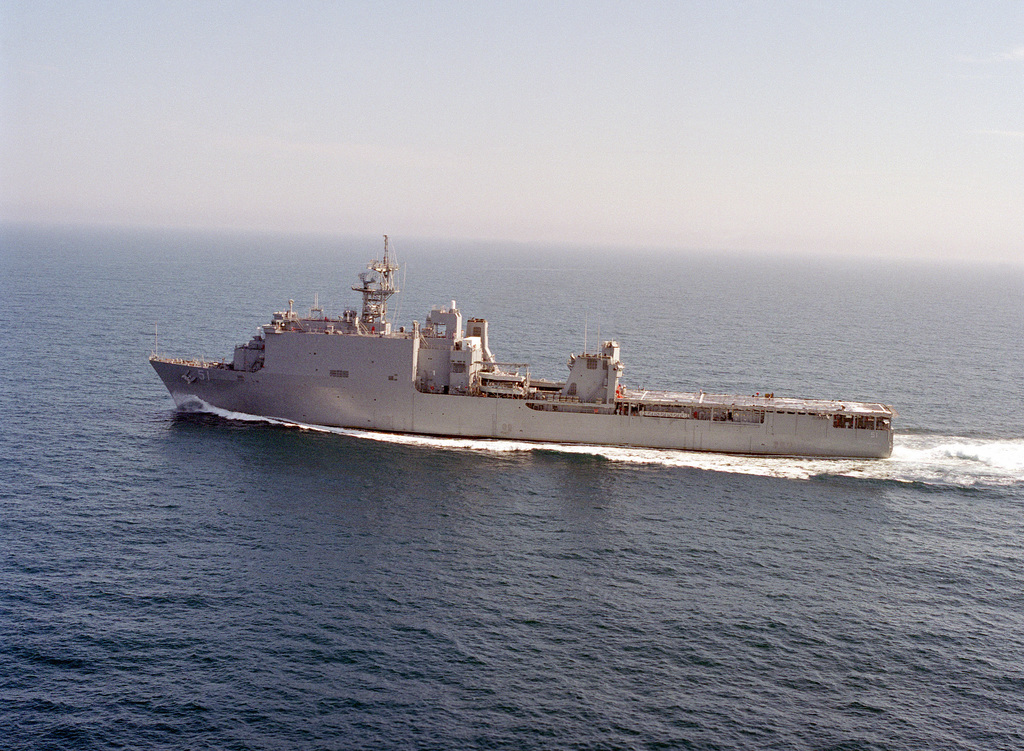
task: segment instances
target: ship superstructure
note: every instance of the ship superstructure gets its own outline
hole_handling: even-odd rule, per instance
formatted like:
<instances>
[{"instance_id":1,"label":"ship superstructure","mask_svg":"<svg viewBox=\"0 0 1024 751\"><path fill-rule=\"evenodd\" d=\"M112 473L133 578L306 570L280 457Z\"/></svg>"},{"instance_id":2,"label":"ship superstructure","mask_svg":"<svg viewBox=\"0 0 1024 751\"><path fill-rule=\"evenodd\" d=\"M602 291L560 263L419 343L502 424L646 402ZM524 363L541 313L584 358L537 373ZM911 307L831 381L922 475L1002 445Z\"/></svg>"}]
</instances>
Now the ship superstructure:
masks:
<instances>
[{"instance_id":1,"label":"ship superstructure","mask_svg":"<svg viewBox=\"0 0 1024 751\"><path fill-rule=\"evenodd\" d=\"M570 355L565 381L532 378L528 364L497 362L491 352L485 318L464 319L454 300L429 312L424 322L393 330L387 316L387 301L396 291L396 270L386 235L383 256L359 275L362 311L347 310L339 317L328 317L316 304L308 316L299 317L290 300L288 310L276 313L248 343L236 346L233 359L216 363L151 355L150 361L178 405L197 400L222 409L307 424L433 435L517 439L528 441L628 446L751 454L848 457L888 457L892 450L892 407L879 403L777 397L773 394L749 396L633 389L623 384L619 343L604 340L596 351Z\"/></svg>"}]
</instances>

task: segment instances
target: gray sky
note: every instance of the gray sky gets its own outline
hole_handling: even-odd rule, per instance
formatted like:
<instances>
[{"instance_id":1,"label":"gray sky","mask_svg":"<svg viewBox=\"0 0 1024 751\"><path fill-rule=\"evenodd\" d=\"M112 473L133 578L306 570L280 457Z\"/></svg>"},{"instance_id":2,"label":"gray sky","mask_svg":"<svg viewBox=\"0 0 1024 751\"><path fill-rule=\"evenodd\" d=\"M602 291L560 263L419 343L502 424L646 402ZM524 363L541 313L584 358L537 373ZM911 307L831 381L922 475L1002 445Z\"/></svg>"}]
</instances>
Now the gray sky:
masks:
<instances>
[{"instance_id":1,"label":"gray sky","mask_svg":"<svg viewBox=\"0 0 1024 751\"><path fill-rule=\"evenodd\" d=\"M236 228L364 234L788 252L899 254L1024 259L1024 2L1009 2L326 2L135 2L0 0L0 220Z\"/></svg>"}]
</instances>

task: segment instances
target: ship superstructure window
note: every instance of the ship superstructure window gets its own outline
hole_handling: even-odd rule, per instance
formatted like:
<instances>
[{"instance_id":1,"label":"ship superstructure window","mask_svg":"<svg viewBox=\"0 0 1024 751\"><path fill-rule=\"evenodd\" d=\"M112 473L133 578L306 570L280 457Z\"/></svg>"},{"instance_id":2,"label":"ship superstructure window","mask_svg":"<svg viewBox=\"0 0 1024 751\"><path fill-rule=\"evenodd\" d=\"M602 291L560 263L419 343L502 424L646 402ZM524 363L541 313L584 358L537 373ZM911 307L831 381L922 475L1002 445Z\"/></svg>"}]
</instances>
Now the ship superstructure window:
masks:
<instances>
[{"instance_id":1,"label":"ship superstructure window","mask_svg":"<svg viewBox=\"0 0 1024 751\"><path fill-rule=\"evenodd\" d=\"M587 368L589 369L596 370L598 367L598 360L592 358L587 360Z\"/></svg>"},{"instance_id":2,"label":"ship superstructure window","mask_svg":"<svg viewBox=\"0 0 1024 751\"><path fill-rule=\"evenodd\" d=\"M451 370L454 373L466 373L466 364L463 362L456 362L452 363Z\"/></svg>"},{"instance_id":3,"label":"ship superstructure window","mask_svg":"<svg viewBox=\"0 0 1024 751\"><path fill-rule=\"evenodd\" d=\"M349 378L349 370L330 370L330 376L340 378Z\"/></svg>"}]
</instances>

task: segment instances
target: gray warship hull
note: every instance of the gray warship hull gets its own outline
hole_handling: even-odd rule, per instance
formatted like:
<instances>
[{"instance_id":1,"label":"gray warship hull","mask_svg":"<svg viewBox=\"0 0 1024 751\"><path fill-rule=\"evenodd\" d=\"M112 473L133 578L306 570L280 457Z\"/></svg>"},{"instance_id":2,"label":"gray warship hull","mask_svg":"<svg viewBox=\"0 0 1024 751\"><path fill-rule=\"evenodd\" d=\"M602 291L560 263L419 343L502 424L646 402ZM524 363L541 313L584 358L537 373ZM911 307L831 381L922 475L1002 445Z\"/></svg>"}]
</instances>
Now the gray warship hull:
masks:
<instances>
[{"instance_id":1,"label":"gray warship hull","mask_svg":"<svg viewBox=\"0 0 1024 751\"><path fill-rule=\"evenodd\" d=\"M318 307L301 319L292 309L276 314L249 343L236 347L232 361L212 362L152 355L149 360L178 406L197 401L224 410L302 424L414 434L768 455L883 458L891 455L893 409L885 404L776 397L772 394L748 396L629 389L619 379L623 370L617 341L604 341L597 352L569 356L569 375L564 381L532 380L527 365L496 362L489 348L486 319L472 318L465 322L455 303L431 310L422 328L415 320L410 330L393 331L386 315L396 267L388 259L387 239L383 262L374 261L361 276L362 316L351 310L336 318L326 317Z\"/></svg>"},{"instance_id":2,"label":"gray warship hull","mask_svg":"<svg viewBox=\"0 0 1024 751\"><path fill-rule=\"evenodd\" d=\"M152 358L151 362L179 407L197 401L226 410L302 424L442 436L513 439L525 441L623 446L764 455L884 458L892 453L892 430L885 428L845 428L833 426L840 404L832 405L832 413L783 404L774 409L765 402L764 422L742 422L651 414L622 414L596 406L580 412L537 410L551 405L547 402L418 392L411 384L385 380L384 388L344 388L332 379L293 373L241 373L204 363ZM640 399L644 393L626 389L622 399ZM695 405L701 394L677 395ZM715 401L704 394L707 405Z\"/></svg>"}]
</instances>

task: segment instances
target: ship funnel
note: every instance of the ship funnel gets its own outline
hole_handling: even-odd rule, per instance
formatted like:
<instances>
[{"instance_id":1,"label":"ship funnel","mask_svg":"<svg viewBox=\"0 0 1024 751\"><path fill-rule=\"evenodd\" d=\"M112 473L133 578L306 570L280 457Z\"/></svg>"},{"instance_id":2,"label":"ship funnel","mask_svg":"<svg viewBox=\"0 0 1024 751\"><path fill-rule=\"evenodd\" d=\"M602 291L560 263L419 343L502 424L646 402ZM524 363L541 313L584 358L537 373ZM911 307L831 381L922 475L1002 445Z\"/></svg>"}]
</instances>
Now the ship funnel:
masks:
<instances>
[{"instance_id":1,"label":"ship funnel","mask_svg":"<svg viewBox=\"0 0 1024 751\"><path fill-rule=\"evenodd\" d=\"M494 362L494 358L489 348L488 339L488 325L486 320L481 318L472 318L467 321L466 335L472 337L479 337L481 342L481 348L484 362Z\"/></svg>"}]
</instances>

